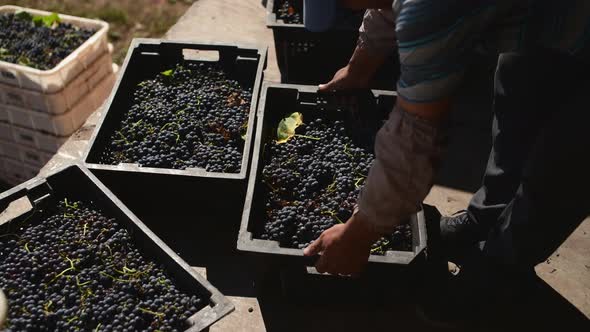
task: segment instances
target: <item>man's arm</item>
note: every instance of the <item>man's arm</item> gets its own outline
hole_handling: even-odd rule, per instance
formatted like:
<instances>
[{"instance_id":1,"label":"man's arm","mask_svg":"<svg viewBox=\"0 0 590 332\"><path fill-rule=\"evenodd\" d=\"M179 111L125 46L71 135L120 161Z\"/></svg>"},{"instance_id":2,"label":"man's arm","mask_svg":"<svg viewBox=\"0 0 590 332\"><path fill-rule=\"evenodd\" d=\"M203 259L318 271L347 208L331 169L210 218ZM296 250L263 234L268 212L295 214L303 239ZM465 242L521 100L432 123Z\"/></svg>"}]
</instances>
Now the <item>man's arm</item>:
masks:
<instances>
[{"instance_id":1,"label":"man's arm","mask_svg":"<svg viewBox=\"0 0 590 332\"><path fill-rule=\"evenodd\" d=\"M446 140L446 126L444 122L450 108L449 102L440 102L429 105L419 105L407 102L400 98L390 117L378 133L375 145L376 158L364 186L358 201L358 218L369 224L375 231L381 234L391 233L395 227L404 222L406 217L420 210L420 205L432 187L434 176L443 154Z\"/></svg>"},{"instance_id":2,"label":"man's arm","mask_svg":"<svg viewBox=\"0 0 590 332\"><path fill-rule=\"evenodd\" d=\"M434 175L444 150L446 139L446 122L453 94L462 80L464 68L468 62L472 43L493 18L493 6L485 6L478 3L467 2L462 6L449 7L445 2L432 0L427 7L416 7L428 2L406 2L396 1L394 5L399 14L396 19L397 41L402 73L398 86L398 101L387 122L378 133L375 148L376 158L359 198L359 210L346 224L329 229L305 251L306 255L322 254L316 267L324 272L350 274L359 272L366 263L370 249L368 245L376 236L388 233L419 209L420 205L432 186Z\"/></svg>"},{"instance_id":3,"label":"man's arm","mask_svg":"<svg viewBox=\"0 0 590 332\"><path fill-rule=\"evenodd\" d=\"M418 211L421 203L430 190L436 169L443 154L446 140L446 126L443 121L450 108L450 102L440 102L420 105L407 102L400 98L389 119L378 133L375 146L376 157L358 201L358 209L346 223L337 225L327 230L303 252L307 256L322 255L315 266L319 273L354 275L361 272L368 260L372 244L381 237L390 233L410 215ZM410 105L408 112L402 105Z\"/></svg>"},{"instance_id":4,"label":"man's arm","mask_svg":"<svg viewBox=\"0 0 590 332\"><path fill-rule=\"evenodd\" d=\"M395 33L395 23L393 11L390 9L371 9L366 11L363 19L363 23L359 30L359 39L355 50L350 60L348 65L338 71L330 82L319 86L319 91L330 91L346 89L365 88L376 72L390 55L395 51L396 40Z\"/></svg>"}]
</instances>

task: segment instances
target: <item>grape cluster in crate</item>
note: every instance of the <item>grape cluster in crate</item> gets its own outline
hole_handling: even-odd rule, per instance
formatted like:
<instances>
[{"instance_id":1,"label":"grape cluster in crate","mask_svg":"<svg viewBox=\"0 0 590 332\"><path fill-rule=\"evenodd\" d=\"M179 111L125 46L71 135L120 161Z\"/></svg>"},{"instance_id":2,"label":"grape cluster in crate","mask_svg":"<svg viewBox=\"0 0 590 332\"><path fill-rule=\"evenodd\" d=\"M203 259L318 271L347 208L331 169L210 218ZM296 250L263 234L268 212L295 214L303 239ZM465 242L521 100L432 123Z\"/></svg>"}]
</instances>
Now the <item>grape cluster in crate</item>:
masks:
<instances>
[{"instance_id":1,"label":"grape cluster in crate","mask_svg":"<svg viewBox=\"0 0 590 332\"><path fill-rule=\"evenodd\" d=\"M151 79L140 82L133 93L133 104L125 114L123 119L110 140L110 144L103 153L99 162L103 164L134 163L147 167L181 169L200 168L210 172L236 173L240 171L252 95L250 89L245 89L235 80L230 79L219 65L213 64L187 62L160 73Z\"/></svg>"},{"instance_id":2,"label":"grape cluster in crate","mask_svg":"<svg viewBox=\"0 0 590 332\"><path fill-rule=\"evenodd\" d=\"M76 49L97 31L93 29L80 28L68 23L61 23L57 14L46 16L34 16L25 11L16 14L10 13L0 15L0 60L42 70L47 70L54 67Z\"/></svg>"},{"instance_id":3,"label":"grape cluster in crate","mask_svg":"<svg viewBox=\"0 0 590 332\"><path fill-rule=\"evenodd\" d=\"M130 234L113 219L94 208L91 203L72 202L65 199L57 205L43 211L34 211L33 216L37 222L23 225L17 232L0 235L0 287L5 291L9 301L9 318L6 331L167 331L188 329L187 319L206 305L206 300L198 296L185 293L176 288L174 282L154 260L140 253L132 241Z\"/></svg>"}]
</instances>

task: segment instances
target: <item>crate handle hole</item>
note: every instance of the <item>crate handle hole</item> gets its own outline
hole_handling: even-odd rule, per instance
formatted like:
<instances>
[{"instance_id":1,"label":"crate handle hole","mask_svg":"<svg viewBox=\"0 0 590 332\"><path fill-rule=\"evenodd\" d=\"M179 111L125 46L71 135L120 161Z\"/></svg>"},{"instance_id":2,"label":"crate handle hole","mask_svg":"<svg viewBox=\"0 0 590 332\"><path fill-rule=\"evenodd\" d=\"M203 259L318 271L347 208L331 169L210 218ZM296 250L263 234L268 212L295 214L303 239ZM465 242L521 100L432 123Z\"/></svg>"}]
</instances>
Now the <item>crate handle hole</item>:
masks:
<instances>
[{"instance_id":1,"label":"crate handle hole","mask_svg":"<svg viewBox=\"0 0 590 332\"><path fill-rule=\"evenodd\" d=\"M24 196L11 202L5 210L0 213L0 225L1 225L10 221L33 210L33 207L28 197Z\"/></svg>"},{"instance_id":2,"label":"crate handle hole","mask_svg":"<svg viewBox=\"0 0 590 332\"><path fill-rule=\"evenodd\" d=\"M200 61L217 62L220 60L220 56L219 51L215 50L209 50L187 49L183 49L182 51L184 60L193 61Z\"/></svg>"},{"instance_id":3,"label":"crate handle hole","mask_svg":"<svg viewBox=\"0 0 590 332\"><path fill-rule=\"evenodd\" d=\"M1 74L4 78L11 79L16 79L15 73L14 75L12 72L5 71L2 71Z\"/></svg>"},{"instance_id":4,"label":"crate handle hole","mask_svg":"<svg viewBox=\"0 0 590 332\"><path fill-rule=\"evenodd\" d=\"M32 136L22 134L20 135L21 139L26 140L24 141L34 142L34 140Z\"/></svg>"}]
</instances>

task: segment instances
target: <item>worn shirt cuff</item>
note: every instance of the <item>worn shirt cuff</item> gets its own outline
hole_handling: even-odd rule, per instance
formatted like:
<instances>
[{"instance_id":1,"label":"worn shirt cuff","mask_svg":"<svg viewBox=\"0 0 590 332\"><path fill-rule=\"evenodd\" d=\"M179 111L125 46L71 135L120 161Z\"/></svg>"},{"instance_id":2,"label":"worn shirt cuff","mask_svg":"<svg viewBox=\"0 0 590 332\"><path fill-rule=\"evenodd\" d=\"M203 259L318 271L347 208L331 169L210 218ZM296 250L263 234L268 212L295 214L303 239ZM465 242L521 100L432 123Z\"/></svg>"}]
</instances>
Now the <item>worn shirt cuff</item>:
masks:
<instances>
[{"instance_id":1,"label":"worn shirt cuff","mask_svg":"<svg viewBox=\"0 0 590 332\"><path fill-rule=\"evenodd\" d=\"M410 215L418 211L422 202L432 187L434 175L446 145L447 125L434 125L406 112L396 105L387 121L378 133L375 145L376 158L358 200L358 214L377 231L384 234L393 231L395 227L407 220Z\"/></svg>"}]
</instances>

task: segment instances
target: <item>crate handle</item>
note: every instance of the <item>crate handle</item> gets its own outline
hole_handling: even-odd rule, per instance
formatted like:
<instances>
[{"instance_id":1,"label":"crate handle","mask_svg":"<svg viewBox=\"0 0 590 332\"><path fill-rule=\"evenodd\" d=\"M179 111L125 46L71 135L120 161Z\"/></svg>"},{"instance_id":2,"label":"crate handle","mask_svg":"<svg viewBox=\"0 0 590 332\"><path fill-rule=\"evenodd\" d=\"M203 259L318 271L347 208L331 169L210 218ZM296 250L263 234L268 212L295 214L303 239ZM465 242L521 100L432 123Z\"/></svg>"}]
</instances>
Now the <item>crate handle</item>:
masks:
<instances>
[{"instance_id":1,"label":"crate handle","mask_svg":"<svg viewBox=\"0 0 590 332\"><path fill-rule=\"evenodd\" d=\"M10 200L7 205L0 214L0 226L6 223L23 215L28 213L33 210L33 205L30 200L28 196L23 196L14 200Z\"/></svg>"},{"instance_id":2,"label":"crate handle","mask_svg":"<svg viewBox=\"0 0 590 332\"><path fill-rule=\"evenodd\" d=\"M25 134L21 134L19 135L21 139L26 140L24 141L34 142L34 138L32 136Z\"/></svg>"},{"instance_id":3,"label":"crate handle","mask_svg":"<svg viewBox=\"0 0 590 332\"><path fill-rule=\"evenodd\" d=\"M20 106L24 105L24 101L22 96L15 93L12 93L10 92L6 94L7 99L9 99L9 103L12 103L16 105Z\"/></svg>"},{"instance_id":4,"label":"crate handle","mask_svg":"<svg viewBox=\"0 0 590 332\"><path fill-rule=\"evenodd\" d=\"M6 212L10 207L15 202L21 200L26 200L31 207L35 206L45 199L51 196L53 190L50 184L44 178L35 178L20 185L10 190L4 194L0 194L0 211L5 211L0 213L0 225L4 220L4 216ZM24 212L16 216L17 217L29 211L24 211Z\"/></svg>"},{"instance_id":5,"label":"crate handle","mask_svg":"<svg viewBox=\"0 0 590 332\"><path fill-rule=\"evenodd\" d=\"M190 49L187 48L182 50L184 60L202 61L211 62L219 62L220 58L220 52L217 50L210 50Z\"/></svg>"},{"instance_id":6,"label":"crate handle","mask_svg":"<svg viewBox=\"0 0 590 332\"><path fill-rule=\"evenodd\" d=\"M218 52L219 56L219 62L232 62L236 60L238 50L237 46L221 45L191 44L192 43L171 43L163 42L160 46L159 51L161 55L174 57L182 59L184 55L185 50L208 51L214 51Z\"/></svg>"},{"instance_id":7,"label":"crate handle","mask_svg":"<svg viewBox=\"0 0 590 332\"><path fill-rule=\"evenodd\" d=\"M2 77L6 78L7 79L15 80L16 78L15 74L11 72L7 71L2 71L1 73Z\"/></svg>"},{"instance_id":8,"label":"crate handle","mask_svg":"<svg viewBox=\"0 0 590 332\"><path fill-rule=\"evenodd\" d=\"M39 156L34 154L30 152L26 152L25 155L28 159L34 160L36 161L40 161L40 157Z\"/></svg>"}]
</instances>

